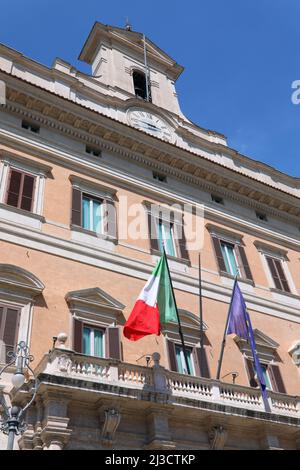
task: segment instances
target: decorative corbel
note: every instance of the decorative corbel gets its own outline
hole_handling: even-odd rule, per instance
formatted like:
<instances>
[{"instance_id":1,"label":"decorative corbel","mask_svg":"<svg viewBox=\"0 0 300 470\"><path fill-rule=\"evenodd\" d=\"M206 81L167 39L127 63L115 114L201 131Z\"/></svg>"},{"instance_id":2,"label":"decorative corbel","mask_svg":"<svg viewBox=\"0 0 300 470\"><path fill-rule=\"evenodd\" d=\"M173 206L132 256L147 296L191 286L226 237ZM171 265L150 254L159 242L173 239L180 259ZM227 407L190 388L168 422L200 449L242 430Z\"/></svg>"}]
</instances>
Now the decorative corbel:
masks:
<instances>
[{"instance_id":1,"label":"decorative corbel","mask_svg":"<svg viewBox=\"0 0 300 470\"><path fill-rule=\"evenodd\" d=\"M210 446L212 450L223 450L224 448L228 433L226 429L222 426L215 426L210 429L208 437L209 439Z\"/></svg>"},{"instance_id":2,"label":"decorative corbel","mask_svg":"<svg viewBox=\"0 0 300 470\"><path fill-rule=\"evenodd\" d=\"M102 430L102 443L103 445L111 447L113 445L117 429L120 423L121 418L121 414L118 409L114 408L109 408L104 411L105 415L105 418Z\"/></svg>"}]
</instances>

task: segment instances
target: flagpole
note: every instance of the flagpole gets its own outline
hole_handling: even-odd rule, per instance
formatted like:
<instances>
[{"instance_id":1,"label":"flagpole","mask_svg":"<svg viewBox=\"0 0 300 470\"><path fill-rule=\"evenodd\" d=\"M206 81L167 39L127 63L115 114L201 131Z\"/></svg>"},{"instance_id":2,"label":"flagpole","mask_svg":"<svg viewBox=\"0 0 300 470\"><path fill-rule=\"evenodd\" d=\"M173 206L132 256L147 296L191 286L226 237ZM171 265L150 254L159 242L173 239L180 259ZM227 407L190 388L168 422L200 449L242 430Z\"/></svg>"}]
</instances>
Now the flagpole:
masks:
<instances>
[{"instance_id":1,"label":"flagpole","mask_svg":"<svg viewBox=\"0 0 300 470\"><path fill-rule=\"evenodd\" d=\"M201 254L199 251L199 260L198 264L199 270L199 307L200 327L200 365L199 363L200 369L200 375L203 376L204 369L203 365L204 361L203 362L204 356L204 346L203 341L204 337L203 324L203 315L202 294L202 284L201 263Z\"/></svg>"},{"instance_id":2,"label":"flagpole","mask_svg":"<svg viewBox=\"0 0 300 470\"><path fill-rule=\"evenodd\" d=\"M231 298L227 316L223 339L222 342L220 354L218 362L218 366L216 378L218 380L220 379L220 375L223 358L226 341L226 336L229 319L232 304L235 288L235 287L237 280L238 275L237 273L234 279L234 283Z\"/></svg>"},{"instance_id":3,"label":"flagpole","mask_svg":"<svg viewBox=\"0 0 300 470\"><path fill-rule=\"evenodd\" d=\"M191 371L188 362L187 358L187 354L185 345L182 331L181 324L178 311L177 304L175 296L171 277L165 249L163 245L163 255L165 258L167 268L171 287L177 317L179 333L182 345L184 356L185 361L188 374L191 375Z\"/></svg>"}]
</instances>

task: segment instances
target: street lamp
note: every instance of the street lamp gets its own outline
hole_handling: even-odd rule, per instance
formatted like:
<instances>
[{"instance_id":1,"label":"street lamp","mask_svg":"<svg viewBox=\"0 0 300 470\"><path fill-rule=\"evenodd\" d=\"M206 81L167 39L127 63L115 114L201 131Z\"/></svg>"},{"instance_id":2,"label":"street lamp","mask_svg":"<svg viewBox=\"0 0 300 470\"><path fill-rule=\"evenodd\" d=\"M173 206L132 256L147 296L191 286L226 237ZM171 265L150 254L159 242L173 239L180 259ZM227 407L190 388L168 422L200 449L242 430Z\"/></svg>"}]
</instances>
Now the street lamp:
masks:
<instances>
[{"instance_id":1,"label":"street lamp","mask_svg":"<svg viewBox=\"0 0 300 470\"><path fill-rule=\"evenodd\" d=\"M19 389L24 384L25 379L24 371L28 369L32 374L34 378L33 395L28 404L23 408L16 406L7 407L4 398L1 402L4 410L5 419L0 423L0 429L3 433L8 435L8 439L7 450L13 450L15 436L23 433L26 428L26 424L23 418L26 410L31 405L35 398L37 390L37 382L34 373L29 364L34 360L33 356L29 354L29 349L24 341L21 341L16 348L16 352L11 351L6 355L12 360L0 370L0 376L10 366L15 364L16 370L11 381L15 389Z\"/></svg>"}]
</instances>

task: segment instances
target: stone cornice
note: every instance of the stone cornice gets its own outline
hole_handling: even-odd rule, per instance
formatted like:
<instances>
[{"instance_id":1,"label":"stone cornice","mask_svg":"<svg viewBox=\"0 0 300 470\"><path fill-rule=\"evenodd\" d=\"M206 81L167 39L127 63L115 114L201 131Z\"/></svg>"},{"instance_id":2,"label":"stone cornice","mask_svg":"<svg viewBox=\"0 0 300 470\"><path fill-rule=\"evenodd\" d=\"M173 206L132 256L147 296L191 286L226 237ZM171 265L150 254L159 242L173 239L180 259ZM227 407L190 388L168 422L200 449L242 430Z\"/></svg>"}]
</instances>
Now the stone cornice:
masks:
<instances>
[{"instance_id":1,"label":"stone cornice","mask_svg":"<svg viewBox=\"0 0 300 470\"><path fill-rule=\"evenodd\" d=\"M55 97L55 104L51 104L9 87L7 109L12 112L21 114L67 134L72 135L76 138L97 144L104 149L116 152L126 158L133 159L145 165L162 169L169 174L206 189L220 192L231 198L257 208L262 208L273 215L286 218L288 216L290 221L299 222L300 208L296 197L240 174L219 164L204 159L174 146L171 154L166 152L170 144L166 142L161 142L155 138L128 126L128 131L124 138L124 124L108 117L97 114L97 124L93 119L94 111L83 109L86 116L82 118L70 111L77 104L68 101L69 111L58 107L61 98ZM51 97L51 93L43 90L43 94ZM264 192L268 186L268 193Z\"/></svg>"}]
</instances>

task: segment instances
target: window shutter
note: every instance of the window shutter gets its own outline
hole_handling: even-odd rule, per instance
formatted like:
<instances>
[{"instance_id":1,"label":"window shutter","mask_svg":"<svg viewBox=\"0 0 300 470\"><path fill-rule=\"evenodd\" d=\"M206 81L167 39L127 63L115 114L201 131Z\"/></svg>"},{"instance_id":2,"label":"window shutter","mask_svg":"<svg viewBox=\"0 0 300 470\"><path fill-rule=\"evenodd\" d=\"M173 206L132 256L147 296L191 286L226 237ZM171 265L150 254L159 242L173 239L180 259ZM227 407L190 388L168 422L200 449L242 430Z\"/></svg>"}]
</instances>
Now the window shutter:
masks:
<instances>
[{"instance_id":1,"label":"window shutter","mask_svg":"<svg viewBox=\"0 0 300 470\"><path fill-rule=\"evenodd\" d=\"M167 339L167 343L169 359L170 370L173 371L177 371L177 367L175 351L175 346L173 342L168 340Z\"/></svg>"},{"instance_id":2,"label":"window shutter","mask_svg":"<svg viewBox=\"0 0 300 470\"><path fill-rule=\"evenodd\" d=\"M186 245L186 240L184 226L179 226L178 224L174 223L174 236L178 251L177 255L178 257L189 261L190 260Z\"/></svg>"},{"instance_id":3,"label":"window shutter","mask_svg":"<svg viewBox=\"0 0 300 470\"><path fill-rule=\"evenodd\" d=\"M245 359L246 368L248 373L249 381L250 386L256 388L257 388L258 384L255 378L255 372L254 368L253 363L250 359Z\"/></svg>"},{"instance_id":4,"label":"window shutter","mask_svg":"<svg viewBox=\"0 0 300 470\"><path fill-rule=\"evenodd\" d=\"M21 202L21 208L25 210L30 211L32 210L32 203L34 186L35 178L32 176L28 175L24 175L23 189L22 193Z\"/></svg>"},{"instance_id":5,"label":"window shutter","mask_svg":"<svg viewBox=\"0 0 300 470\"><path fill-rule=\"evenodd\" d=\"M107 343L108 345L108 351L106 355L107 358L116 359L121 360L121 352L120 335L120 331L118 327L108 327L106 331L108 339Z\"/></svg>"},{"instance_id":6,"label":"window shutter","mask_svg":"<svg viewBox=\"0 0 300 470\"><path fill-rule=\"evenodd\" d=\"M216 237L212 236L212 239L216 256L219 270L221 272L227 272L225 263L223 257L222 253L221 248L220 240Z\"/></svg>"},{"instance_id":7,"label":"window shutter","mask_svg":"<svg viewBox=\"0 0 300 470\"><path fill-rule=\"evenodd\" d=\"M281 261L276 259L276 261L274 258L274 263L277 268L277 271L283 288L285 292L290 292L290 289L284 273Z\"/></svg>"},{"instance_id":8,"label":"window shutter","mask_svg":"<svg viewBox=\"0 0 300 470\"><path fill-rule=\"evenodd\" d=\"M280 370L278 365L269 365L268 368L269 376L272 384L273 390L282 393L286 393L286 391L283 380L281 375Z\"/></svg>"},{"instance_id":9,"label":"window shutter","mask_svg":"<svg viewBox=\"0 0 300 470\"><path fill-rule=\"evenodd\" d=\"M241 260L246 278L247 279L253 281L253 277L250 268L246 255L244 247L240 245L236 245L239 255L240 260Z\"/></svg>"},{"instance_id":10,"label":"window shutter","mask_svg":"<svg viewBox=\"0 0 300 470\"><path fill-rule=\"evenodd\" d=\"M7 194L7 204L16 207L18 207L18 205L20 190L21 185L22 175L19 171L11 170L10 173L10 177Z\"/></svg>"},{"instance_id":11,"label":"window shutter","mask_svg":"<svg viewBox=\"0 0 300 470\"><path fill-rule=\"evenodd\" d=\"M5 346L6 351L5 352L5 361L6 363L10 361L10 358L7 357L7 353L15 350L17 339L17 333L19 325L19 310L7 308L4 328L3 339Z\"/></svg>"},{"instance_id":12,"label":"window shutter","mask_svg":"<svg viewBox=\"0 0 300 470\"><path fill-rule=\"evenodd\" d=\"M73 345L75 352L80 353L82 353L83 330L83 326L82 322L74 318L73 342Z\"/></svg>"},{"instance_id":13,"label":"window shutter","mask_svg":"<svg viewBox=\"0 0 300 470\"><path fill-rule=\"evenodd\" d=\"M156 226L156 221L155 219L149 211L148 214L148 231L150 242L150 246L152 250L160 251L159 250L159 246L157 237Z\"/></svg>"},{"instance_id":14,"label":"window shutter","mask_svg":"<svg viewBox=\"0 0 300 470\"><path fill-rule=\"evenodd\" d=\"M201 377L210 378L210 374L207 357L207 353L205 348L202 349L203 353L202 360L202 375L201 372L201 349L199 348L193 348L193 351L192 351L196 375Z\"/></svg>"},{"instance_id":15,"label":"window shutter","mask_svg":"<svg viewBox=\"0 0 300 470\"><path fill-rule=\"evenodd\" d=\"M72 209L71 224L78 226L82 226L82 194L80 190L73 188L72 189Z\"/></svg>"},{"instance_id":16,"label":"window shutter","mask_svg":"<svg viewBox=\"0 0 300 470\"><path fill-rule=\"evenodd\" d=\"M280 290L282 290L282 288L280 280L278 276L274 261L276 261L272 258L267 256L266 258L271 274L276 288Z\"/></svg>"},{"instance_id":17,"label":"window shutter","mask_svg":"<svg viewBox=\"0 0 300 470\"><path fill-rule=\"evenodd\" d=\"M113 238L117 238L116 214L116 208L113 201L107 200L105 202L105 218L106 222L105 233L109 236Z\"/></svg>"}]
</instances>

